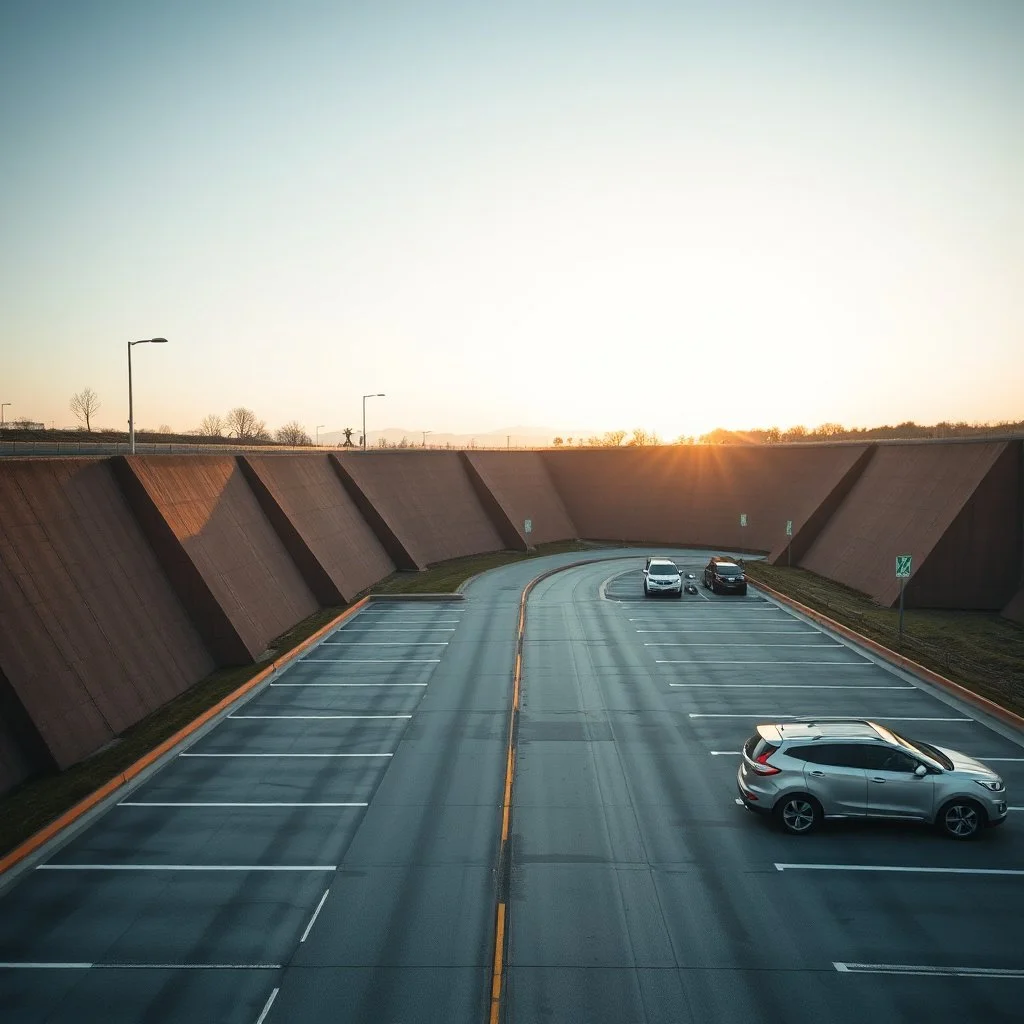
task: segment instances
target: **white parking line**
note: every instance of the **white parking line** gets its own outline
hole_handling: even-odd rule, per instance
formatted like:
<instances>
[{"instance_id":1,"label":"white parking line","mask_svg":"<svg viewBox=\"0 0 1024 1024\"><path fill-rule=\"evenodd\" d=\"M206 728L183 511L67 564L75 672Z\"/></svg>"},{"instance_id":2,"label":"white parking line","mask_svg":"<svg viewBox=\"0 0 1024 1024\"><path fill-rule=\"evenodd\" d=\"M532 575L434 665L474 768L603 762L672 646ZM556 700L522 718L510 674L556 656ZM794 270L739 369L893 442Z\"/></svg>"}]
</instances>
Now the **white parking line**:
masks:
<instances>
[{"instance_id":1,"label":"white parking line","mask_svg":"<svg viewBox=\"0 0 1024 1024\"><path fill-rule=\"evenodd\" d=\"M1024 980L1024 969L1014 969L959 967L945 967L918 965L871 964L832 962L836 971L842 973L892 974L943 977L988 977Z\"/></svg>"},{"instance_id":2,"label":"white parking line","mask_svg":"<svg viewBox=\"0 0 1024 1024\"><path fill-rule=\"evenodd\" d=\"M1024 762L1024 758L1013 758L991 757L978 757L977 759L986 762L995 762L1020 763Z\"/></svg>"},{"instance_id":3,"label":"white parking line","mask_svg":"<svg viewBox=\"0 0 1024 1024\"><path fill-rule=\"evenodd\" d=\"M873 685L846 685L824 684L728 684L706 683L669 683L670 687L683 688L739 688L762 689L813 689L864 690L915 690L915 686Z\"/></svg>"},{"instance_id":4,"label":"white parking line","mask_svg":"<svg viewBox=\"0 0 1024 1024\"><path fill-rule=\"evenodd\" d=\"M305 942L329 894L328 888L323 895L314 912L307 926L300 939L300 943Z\"/></svg>"},{"instance_id":5,"label":"white parking line","mask_svg":"<svg viewBox=\"0 0 1024 1024\"><path fill-rule=\"evenodd\" d=\"M380 719L384 720L403 719L412 719L412 714L384 715L258 715L245 715L231 714L226 717L233 720L369 720Z\"/></svg>"},{"instance_id":6,"label":"white parking line","mask_svg":"<svg viewBox=\"0 0 1024 1024\"><path fill-rule=\"evenodd\" d=\"M325 683L315 682L283 683L273 682L269 686L283 688L308 687L426 687L428 683L353 683L331 682Z\"/></svg>"},{"instance_id":7,"label":"white parking line","mask_svg":"<svg viewBox=\"0 0 1024 1024\"><path fill-rule=\"evenodd\" d=\"M322 641L320 646L394 646L411 647L434 646L445 646L449 641L422 642L405 641L389 642L339 641Z\"/></svg>"},{"instance_id":8,"label":"white parking line","mask_svg":"<svg viewBox=\"0 0 1024 1024\"><path fill-rule=\"evenodd\" d=\"M207 871L232 872L236 871L259 872L333 872L337 870L336 865L185 865L163 864L101 864L45 863L37 866L35 870L88 871Z\"/></svg>"},{"instance_id":9,"label":"white parking line","mask_svg":"<svg viewBox=\"0 0 1024 1024\"><path fill-rule=\"evenodd\" d=\"M723 751L713 750L709 752L711 756L730 755L739 755L743 752L736 750L738 751ZM737 801L741 803L743 801Z\"/></svg>"},{"instance_id":10,"label":"white parking line","mask_svg":"<svg viewBox=\"0 0 1024 1024\"><path fill-rule=\"evenodd\" d=\"M248 808L252 807L263 808L324 807L336 808L341 807L368 807L368 802L319 802L271 803L243 802L220 803L206 802L165 802L131 801L120 801L118 806L135 807L185 808L192 807L227 808Z\"/></svg>"},{"instance_id":11,"label":"white parking line","mask_svg":"<svg viewBox=\"0 0 1024 1024\"><path fill-rule=\"evenodd\" d=\"M643 646L672 647L696 647L763 648L803 648L826 649L842 648L846 645L836 643L736 643L726 642L722 643L716 642L705 643L679 642L645 642Z\"/></svg>"},{"instance_id":12,"label":"white parking line","mask_svg":"<svg viewBox=\"0 0 1024 1024\"><path fill-rule=\"evenodd\" d=\"M376 757L392 757L393 753L180 753L179 758L280 758L284 757L295 758L353 758Z\"/></svg>"},{"instance_id":13,"label":"white parking line","mask_svg":"<svg viewBox=\"0 0 1024 1024\"><path fill-rule=\"evenodd\" d=\"M209 963L164 963L98 962L0 962L0 969L37 969L74 970L85 969L124 970L240 970L244 969L259 970L280 970L281 964Z\"/></svg>"},{"instance_id":14,"label":"white parking line","mask_svg":"<svg viewBox=\"0 0 1024 1024\"><path fill-rule=\"evenodd\" d=\"M879 872L974 875L993 876L1024 876L1024 869L1003 869L981 868L867 865L818 864L775 863L774 867L779 871L824 871Z\"/></svg>"},{"instance_id":15,"label":"white parking line","mask_svg":"<svg viewBox=\"0 0 1024 1024\"><path fill-rule=\"evenodd\" d=\"M696 660L656 659L656 664L672 664L698 666L707 665L754 665L777 666L823 666L859 668L864 667L873 667L874 663L869 660L857 661L770 661L748 660Z\"/></svg>"},{"instance_id":16,"label":"white parking line","mask_svg":"<svg viewBox=\"0 0 1024 1024\"><path fill-rule=\"evenodd\" d=\"M275 987L272 991L260 1015L254 1024L264 1024L264 1023L279 992L279 987Z\"/></svg>"},{"instance_id":17,"label":"white parking line","mask_svg":"<svg viewBox=\"0 0 1024 1024\"><path fill-rule=\"evenodd\" d=\"M760 630L747 630L738 628L734 630L672 629L636 629L635 632L644 634L657 633L688 634L730 634L741 632L745 635L824 635L820 630L774 630L770 631Z\"/></svg>"},{"instance_id":18,"label":"white parking line","mask_svg":"<svg viewBox=\"0 0 1024 1024\"><path fill-rule=\"evenodd\" d=\"M424 618L415 620L389 620L394 623L402 625L439 624L458 624L460 619L441 620ZM387 616L383 615L378 617L368 617L363 621L376 621L380 622L387 621ZM340 628L352 628L344 626ZM363 617L368 613L364 612Z\"/></svg>"},{"instance_id":19,"label":"white parking line","mask_svg":"<svg viewBox=\"0 0 1024 1024\"><path fill-rule=\"evenodd\" d=\"M441 659L336 659L300 658L298 663L306 663L313 662L335 664L368 664L375 663L398 664L419 664L438 663Z\"/></svg>"},{"instance_id":20,"label":"white parking line","mask_svg":"<svg viewBox=\"0 0 1024 1024\"><path fill-rule=\"evenodd\" d=\"M848 721L848 716L820 716L764 714L706 713L689 713L688 718L760 718L772 721L786 719L805 719L810 718L814 721ZM978 724L972 719L966 718L911 717L877 716L866 716L872 720L885 721L924 721L947 722L968 722L972 724Z\"/></svg>"},{"instance_id":21,"label":"white parking line","mask_svg":"<svg viewBox=\"0 0 1024 1024\"><path fill-rule=\"evenodd\" d=\"M339 632L349 633L356 632L372 632L376 631L391 632L407 632L411 633L434 632L456 632L455 628L451 627L424 627L420 629L393 628L387 627L369 627L365 628L355 627L348 627L338 631Z\"/></svg>"}]
</instances>

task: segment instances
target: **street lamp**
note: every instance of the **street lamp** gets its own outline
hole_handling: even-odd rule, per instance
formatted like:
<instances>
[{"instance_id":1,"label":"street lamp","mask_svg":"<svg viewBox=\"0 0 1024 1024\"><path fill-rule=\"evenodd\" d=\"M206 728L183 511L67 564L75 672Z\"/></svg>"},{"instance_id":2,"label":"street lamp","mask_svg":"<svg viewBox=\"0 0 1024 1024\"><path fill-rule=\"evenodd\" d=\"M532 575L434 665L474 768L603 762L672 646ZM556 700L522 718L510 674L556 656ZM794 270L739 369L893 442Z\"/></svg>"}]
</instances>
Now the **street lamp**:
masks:
<instances>
[{"instance_id":1,"label":"street lamp","mask_svg":"<svg viewBox=\"0 0 1024 1024\"><path fill-rule=\"evenodd\" d=\"M365 394L362 399L362 421L363 425L362 438L362 449L365 453L367 447L366 424L366 399L372 397L385 397L385 393Z\"/></svg>"},{"instance_id":2,"label":"street lamp","mask_svg":"<svg viewBox=\"0 0 1024 1024\"><path fill-rule=\"evenodd\" d=\"M133 411L132 377L131 356L131 350L134 345L152 343L167 343L167 338L155 338L151 339L145 339L132 342L128 342L128 378L129 400L129 446L131 454L135 454L135 437Z\"/></svg>"},{"instance_id":3,"label":"street lamp","mask_svg":"<svg viewBox=\"0 0 1024 1024\"><path fill-rule=\"evenodd\" d=\"M4 414L3 412L4 408L8 407L13 403L5 402L0 404L0 429L3 429L4 425Z\"/></svg>"},{"instance_id":4,"label":"street lamp","mask_svg":"<svg viewBox=\"0 0 1024 1024\"><path fill-rule=\"evenodd\" d=\"M421 432L423 436L423 439L422 446L425 447L425 439L428 434L432 433L432 431L430 430L426 430Z\"/></svg>"},{"instance_id":5,"label":"street lamp","mask_svg":"<svg viewBox=\"0 0 1024 1024\"><path fill-rule=\"evenodd\" d=\"M316 426L316 446L319 447L319 429L325 425L321 424Z\"/></svg>"}]
</instances>

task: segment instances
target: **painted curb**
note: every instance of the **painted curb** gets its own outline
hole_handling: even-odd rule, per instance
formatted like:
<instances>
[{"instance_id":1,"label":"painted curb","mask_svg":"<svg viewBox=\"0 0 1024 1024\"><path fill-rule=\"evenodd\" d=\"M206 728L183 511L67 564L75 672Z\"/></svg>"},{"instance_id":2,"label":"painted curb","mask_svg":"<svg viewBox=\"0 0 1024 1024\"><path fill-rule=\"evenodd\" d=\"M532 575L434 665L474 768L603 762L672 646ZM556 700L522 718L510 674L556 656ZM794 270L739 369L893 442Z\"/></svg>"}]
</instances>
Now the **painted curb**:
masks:
<instances>
[{"instance_id":1,"label":"painted curb","mask_svg":"<svg viewBox=\"0 0 1024 1024\"><path fill-rule=\"evenodd\" d=\"M751 586L768 594L775 599L875 653L886 661L915 675L937 686L1016 729L1024 730L1024 718L994 702L861 634L763 583L750 581Z\"/></svg>"},{"instance_id":2,"label":"painted curb","mask_svg":"<svg viewBox=\"0 0 1024 1024\"><path fill-rule=\"evenodd\" d=\"M370 601L370 597L363 597L280 658L273 661L257 674L111 779L0 859L0 878L44 845L58 836L91 810L228 707L295 659L327 633L360 610Z\"/></svg>"}]
</instances>

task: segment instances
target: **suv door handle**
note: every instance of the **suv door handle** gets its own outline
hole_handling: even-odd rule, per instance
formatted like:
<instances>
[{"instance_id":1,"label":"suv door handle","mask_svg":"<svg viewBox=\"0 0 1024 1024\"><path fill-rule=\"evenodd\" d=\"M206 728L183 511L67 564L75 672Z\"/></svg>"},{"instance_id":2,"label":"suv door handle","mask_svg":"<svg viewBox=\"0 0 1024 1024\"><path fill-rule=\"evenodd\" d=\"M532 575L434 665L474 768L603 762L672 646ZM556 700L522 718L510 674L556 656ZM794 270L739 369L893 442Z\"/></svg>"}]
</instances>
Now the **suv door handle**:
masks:
<instances>
[{"instance_id":1,"label":"suv door handle","mask_svg":"<svg viewBox=\"0 0 1024 1024\"><path fill-rule=\"evenodd\" d=\"M870 780L873 782L883 784L886 782L886 778L874 777Z\"/></svg>"},{"instance_id":2,"label":"suv door handle","mask_svg":"<svg viewBox=\"0 0 1024 1024\"><path fill-rule=\"evenodd\" d=\"M824 777L825 773L820 770L812 770L809 774L815 777Z\"/></svg>"}]
</instances>

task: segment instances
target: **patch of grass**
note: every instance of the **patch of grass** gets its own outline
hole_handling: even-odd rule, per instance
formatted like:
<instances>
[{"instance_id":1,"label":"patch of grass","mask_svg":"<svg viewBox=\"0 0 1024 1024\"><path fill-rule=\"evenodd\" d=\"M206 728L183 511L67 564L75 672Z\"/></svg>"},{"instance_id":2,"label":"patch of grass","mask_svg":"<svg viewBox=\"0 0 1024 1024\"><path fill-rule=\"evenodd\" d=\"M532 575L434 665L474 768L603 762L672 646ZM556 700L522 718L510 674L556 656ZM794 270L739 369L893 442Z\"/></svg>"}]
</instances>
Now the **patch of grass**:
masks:
<instances>
[{"instance_id":1,"label":"patch of grass","mask_svg":"<svg viewBox=\"0 0 1024 1024\"><path fill-rule=\"evenodd\" d=\"M281 657L340 614L348 605L320 609L269 644L266 657L256 664L218 670L123 733L114 742L68 770L34 778L0 798L0 856L8 852L124 770L262 670L272 658ZM489 569L543 555L588 549L594 545L570 541L540 545L531 553L505 551L451 560L417 573L397 573L366 591L371 594L453 593L467 579Z\"/></svg>"},{"instance_id":2,"label":"patch of grass","mask_svg":"<svg viewBox=\"0 0 1024 1024\"><path fill-rule=\"evenodd\" d=\"M994 612L946 610L905 609L903 639L900 643L898 627L898 609L882 608L862 593L802 569L768 565L760 561L748 561L744 567L752 582L760 581L839 622L1016 713L1024 715L1024 629Z\"/></svg>"}]
</instances>

